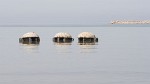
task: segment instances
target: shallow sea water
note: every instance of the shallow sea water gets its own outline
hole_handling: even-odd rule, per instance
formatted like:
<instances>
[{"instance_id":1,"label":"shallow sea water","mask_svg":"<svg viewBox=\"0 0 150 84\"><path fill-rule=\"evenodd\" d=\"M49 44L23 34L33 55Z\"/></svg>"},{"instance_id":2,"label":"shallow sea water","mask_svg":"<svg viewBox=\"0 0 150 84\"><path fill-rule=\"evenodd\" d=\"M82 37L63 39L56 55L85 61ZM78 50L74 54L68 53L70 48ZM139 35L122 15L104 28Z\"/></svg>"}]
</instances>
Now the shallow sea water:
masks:
<instances>
[{"instance_id":1,"label":"shallow sea water","mask_svg":"<svg viewBox=\"0 0 150 84\"><path fill-rule=\"evenodd\" d=\"M59 84L149 84L150 82L150 40L149 35L150 37L150 27L143 27L145 26L136 27L132 26L132 27L127 26L111 27L102 26L100 27L0 27L0 84ZM77 40L77 35L84 31L92 32L99 38L99 42L95 45L78 45ZM39 45L24 45L19 43L19 38L24 34L33 31L39 35L41 40ZM74 39L71 45L62 45L53 43L52 39L57 32L67 32L71 34Z\"/></svg>"}]
</instances>

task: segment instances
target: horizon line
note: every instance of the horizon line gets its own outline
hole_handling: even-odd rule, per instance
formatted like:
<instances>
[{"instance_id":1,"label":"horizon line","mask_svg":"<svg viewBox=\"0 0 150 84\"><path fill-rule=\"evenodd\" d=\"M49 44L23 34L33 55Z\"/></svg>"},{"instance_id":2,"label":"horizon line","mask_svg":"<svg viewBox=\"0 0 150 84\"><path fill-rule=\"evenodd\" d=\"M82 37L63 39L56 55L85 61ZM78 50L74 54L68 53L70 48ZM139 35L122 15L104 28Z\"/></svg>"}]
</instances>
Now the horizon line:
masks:
<instances>
[{"instance_id":1,"label":"horizon line","mask_svg":"<svg viewBox=\"0 0 150 84\"><path fill-rule=\"evenodd\" d=\"M102 24L100 25L0 25L0 27L95 27L102 26Z\"/></svg>"}]
</instances>

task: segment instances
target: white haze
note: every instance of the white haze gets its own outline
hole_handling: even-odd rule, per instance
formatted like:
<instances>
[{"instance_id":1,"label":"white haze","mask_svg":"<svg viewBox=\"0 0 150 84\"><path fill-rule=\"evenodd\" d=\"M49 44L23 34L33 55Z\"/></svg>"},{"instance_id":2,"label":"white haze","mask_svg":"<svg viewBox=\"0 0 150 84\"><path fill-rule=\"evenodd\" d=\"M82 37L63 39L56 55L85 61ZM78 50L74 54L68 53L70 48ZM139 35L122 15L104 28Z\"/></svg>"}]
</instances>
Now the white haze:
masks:
<instances>
[{"instance_id":1,"label":"white haze","mask_svg":"<svg viewBox=\"0 0 150 84\"><path fill-rule=\"evenodd\" d=\"M33 24L36 25L91 25L108 24L111 20L115 20L119 19L120 20L124 19L129 20L149 20L150 18L150 11L149 13L150 5L149 6L150 1L148 0L0 0L0 25L18 25L22 24L29 25Z\"/></svg>"}]
</instances>

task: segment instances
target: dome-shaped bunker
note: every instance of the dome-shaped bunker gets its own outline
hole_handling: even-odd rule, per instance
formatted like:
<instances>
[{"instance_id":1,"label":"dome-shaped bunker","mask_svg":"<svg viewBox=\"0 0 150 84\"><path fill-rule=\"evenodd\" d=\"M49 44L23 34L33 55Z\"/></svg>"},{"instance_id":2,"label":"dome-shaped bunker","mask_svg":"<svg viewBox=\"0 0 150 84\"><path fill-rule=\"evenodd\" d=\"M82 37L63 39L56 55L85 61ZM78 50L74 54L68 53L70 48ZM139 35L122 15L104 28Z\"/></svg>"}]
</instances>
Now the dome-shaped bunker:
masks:
<instances>
[{"instance_id":1,"label":"dome-shaped bunker","mask_svg":"<svg viewBox=\"0 0 150 84\"><path fill-rule=\"evenodd\" d=\"M98 42L98 38L96 38L96 36L90 32L83 32L79 34L78 37L78 43L89 43Z\"/></svg>"},{"instance_id":2,"label":"dome-shaped bunker","mask_svg":"<svg viewBox=\"0 0 150 84\"><path fill-rule=\"evenodd\" d=\"M53 40L54 42L65 43L69 43L73 41L73 38L72 37L69 33L61 32L59 33L58 33L54 36Z\"/></svg>"},{"instance_id":3,"label":"dome-shaped bunker","mask_svg":"<svg viewBox=\"0 0 150 84\"><path fill-rule=\"evenodd\" d=\"M40 40L40 37L38 36L39 35L34 32L29 32L25 34L20 38L19 37L19 42L25 44L39 44Z\"/></svg>"}]
</instances>

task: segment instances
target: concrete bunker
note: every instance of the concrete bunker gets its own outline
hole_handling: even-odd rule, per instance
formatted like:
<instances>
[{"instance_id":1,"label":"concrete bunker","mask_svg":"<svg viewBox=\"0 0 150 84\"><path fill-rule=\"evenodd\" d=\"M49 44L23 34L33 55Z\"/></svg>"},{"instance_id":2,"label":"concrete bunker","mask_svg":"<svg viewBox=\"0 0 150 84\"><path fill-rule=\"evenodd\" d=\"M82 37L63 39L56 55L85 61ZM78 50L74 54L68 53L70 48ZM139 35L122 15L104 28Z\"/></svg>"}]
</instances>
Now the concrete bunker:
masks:
<instances>
[{"instance_id":1,"label":"concrete bunker","mask_svg":"<svg viewBox=\"0 0 150 84\"><path fill-rule=\"evenodd\" d=\"M69 33L61 32L59 33L58 33L54 36L53 41L53 42L62 43L70 43L74 40L70 34Z\"/></svg>"},{"instance_id":2,"label":"concrete bunker","mask_svg":"<svg viewBox=\"0 0 150 84\"><path fill-rule=\"evenodd\" d=\"M34 32L29 32L25 34L20 38L19 37L19 42L23 44L39 44L40 40L40 37Z\"/></svg>"},{"instance_id":3,"label":"concrete bunker","mask_svg":"<svg viewBox=\"0 0 150 84\"><path fill-rule=\"evenodd\" d=\"M78 43L94 43L98 42L98 38L96 38L96 36L90 32L83 32L79 34L78 37Z\"/></svg>"}]
</instances>

